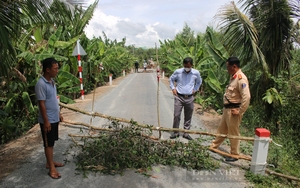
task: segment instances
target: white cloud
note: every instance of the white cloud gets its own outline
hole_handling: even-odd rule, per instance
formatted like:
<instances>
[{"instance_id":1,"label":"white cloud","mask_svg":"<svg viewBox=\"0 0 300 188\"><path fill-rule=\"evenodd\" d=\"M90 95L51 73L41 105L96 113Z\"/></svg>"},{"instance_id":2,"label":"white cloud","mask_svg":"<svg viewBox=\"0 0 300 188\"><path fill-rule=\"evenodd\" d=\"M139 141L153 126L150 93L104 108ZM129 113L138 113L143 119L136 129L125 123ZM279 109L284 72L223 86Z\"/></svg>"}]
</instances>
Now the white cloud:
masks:
<instances>
[{"instance_id":1,"label":"white cloud","mask_svg":"<svg viewBox=\"0 0 300 188\"><path fill-rule=\"evenodd\" d=\"M159 40L163 40L169 38L173 38L175 34L175 28L172 28L164 24L161 24L157 22L153 24L146 25L142 23L135 23L127 18L124 19L114 16L105 15L100 9L97 9L94 14L93 18L88 25L85 30L87 37L89 38L102 36L102 31L106 34L108 38L112 40L117 39L119 42L122 38L126 37L126 45L131 45L133 44L140 47L146 46L147 47L154 47L156 42L159 46Z\"/></svg>"},{"instance_id":2,"label":"white cloud","mask_svg":"<svg viewBox=\"0 0 300 188\"><path fill-rule=\"evenodd\" d=\"M126 45L131 45L133 44L138 47L154 47L156 42L159 46L159 40L173 39L177 32L182 31L185 21L189 27L197 33L200 32L205 32L207 25L212 25L213 17L221 6L231 1L229 0L221 0L208 2L205 0L192 0L188 1L182 0L154 0L150 1L142 0L100 0L93 17L89 24L85 29L86 33L89 38L101 36L104 31L109 39L113 40L115 39L119 41L126 36Z\"/></svg>"}]
</instances>

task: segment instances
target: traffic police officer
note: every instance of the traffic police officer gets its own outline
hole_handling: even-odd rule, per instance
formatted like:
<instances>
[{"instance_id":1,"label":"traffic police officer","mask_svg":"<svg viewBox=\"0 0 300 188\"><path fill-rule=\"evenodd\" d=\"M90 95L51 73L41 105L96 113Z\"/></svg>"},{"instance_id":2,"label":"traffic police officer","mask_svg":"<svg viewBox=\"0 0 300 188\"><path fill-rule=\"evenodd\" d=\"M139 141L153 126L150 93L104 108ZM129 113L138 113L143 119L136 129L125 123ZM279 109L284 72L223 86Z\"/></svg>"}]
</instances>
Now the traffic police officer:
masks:
<instances>
[{"instance_id":1,"label":"traffic police officer","mask_svg":"<svg viewBox=\"0 0 300 188\"><path fill-rule=\"evenodd\" d=\"M220 134L226 134L234 136L239 136L240 134L239 127L244 113L247 109L249 105L250 101L250 95L248 79L247 78L240 68L240 60L236 57L231 57L227 60L226 64L228 72L231 76L230 80L229 85L227 85L225 93L223 99L224 105L222 119L217 131ZM239 155L239 140L235 139L230 139L231 151L230 153L234 155ZM221 145L225 138L221 137L216 137L216 139L212 142L211 147L214 149L216 149ZM230 157L226 157L226 161L235 161L239 159Z\"/></svg>"}]
</instances>

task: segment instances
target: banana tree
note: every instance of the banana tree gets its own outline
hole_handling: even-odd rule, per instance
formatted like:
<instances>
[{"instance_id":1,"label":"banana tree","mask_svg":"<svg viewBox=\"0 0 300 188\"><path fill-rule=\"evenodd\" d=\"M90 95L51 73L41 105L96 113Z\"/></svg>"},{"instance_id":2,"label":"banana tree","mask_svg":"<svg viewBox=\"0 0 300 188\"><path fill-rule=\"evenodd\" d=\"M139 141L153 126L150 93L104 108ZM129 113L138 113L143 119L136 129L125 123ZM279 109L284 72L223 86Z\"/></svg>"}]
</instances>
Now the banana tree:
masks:
<instances>
[{"instance_id":1,"label":"banana tree","mask_svg":"<svg viewBox=\"0 0 300 188\"><path fill-rule=\"evenodd\" d=\"M92 39L87 46L87 52L89 55L88 65L87 70L94 70L88 73L90 76L93 75L95 80L100 82L108 79L109 74L113 74L114 77L119 76L122 72L122 70L127 70L131 69L134 58L124 45L126 41L124 37L121 42L112 41L106 37L104 33L104 39L100 38L102 37ZM104 69L100 71L99 66L101 62Z\"/></svg>"}]
</instances>

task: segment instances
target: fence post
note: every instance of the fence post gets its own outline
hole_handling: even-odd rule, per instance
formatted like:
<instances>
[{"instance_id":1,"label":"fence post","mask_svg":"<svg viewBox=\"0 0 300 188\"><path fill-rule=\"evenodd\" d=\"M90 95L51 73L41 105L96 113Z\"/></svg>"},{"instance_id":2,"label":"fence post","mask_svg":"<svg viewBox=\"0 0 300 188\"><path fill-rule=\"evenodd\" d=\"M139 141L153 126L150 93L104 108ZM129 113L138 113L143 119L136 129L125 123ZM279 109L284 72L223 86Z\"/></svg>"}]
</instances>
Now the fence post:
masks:
<instances>
[{"instance_id":1,"label":"fence post","mask_svg":"<svg viewBox=\"0 0 300 188\"><path fill-rule=\"evenodd\" d=\"M109 85L112 85L112 74L109 74Z\"/></svg>"},{"instance_id":2,"label":"fence post","mask_svg":"<svg viewBox=\"0 0 300 188\"><path fill-rule=\"evenodd\" d=\"M251 163L250 171L255 174L259 174L264 175L265 173L265 169L267 164L266 160L267 158L270 136L270 131L264 128L257 128L255 132L255 136L254 145Z\"/></svg>"}]
</instances>

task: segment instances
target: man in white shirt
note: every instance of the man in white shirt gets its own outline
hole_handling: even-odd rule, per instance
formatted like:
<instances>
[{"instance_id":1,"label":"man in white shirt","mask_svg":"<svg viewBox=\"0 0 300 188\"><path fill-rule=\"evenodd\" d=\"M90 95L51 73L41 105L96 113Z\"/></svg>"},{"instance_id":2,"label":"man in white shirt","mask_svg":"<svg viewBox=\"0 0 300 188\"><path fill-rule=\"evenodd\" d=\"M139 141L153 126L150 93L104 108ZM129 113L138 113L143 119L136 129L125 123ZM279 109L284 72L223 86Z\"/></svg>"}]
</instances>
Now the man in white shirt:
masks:
<instances>
[{"instance_id":1,"label":"man in white shirt","mask_svg":"<svg viewBox=\"0 0 300 188\"><path fill-rule=\"evenodd\" d=\"M189 130L191 122L194 106L194 94L198 91L202 81L200 74L198 70L192 68L193 64L193 59L187 56L183 61L183 68L178 69L174 72L170 78L170 87L172 90L174 97L174 111L173 128L179 128L182 108L184 108L184 129ZM175 132L169 137L172 139L179 137L179 132ZM183 137L189 140L192 140L192 137L188 134L184 132ZM176 81L176 86L173 85Z\"/></svg>"}]
</instances>

